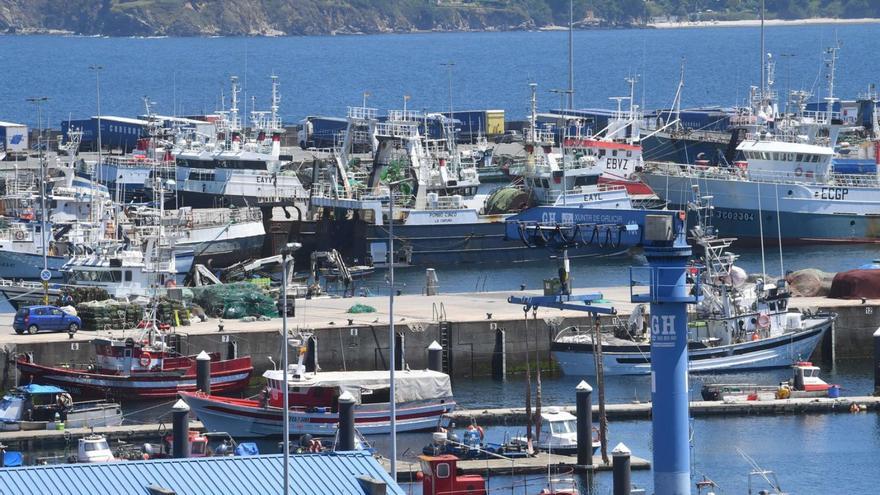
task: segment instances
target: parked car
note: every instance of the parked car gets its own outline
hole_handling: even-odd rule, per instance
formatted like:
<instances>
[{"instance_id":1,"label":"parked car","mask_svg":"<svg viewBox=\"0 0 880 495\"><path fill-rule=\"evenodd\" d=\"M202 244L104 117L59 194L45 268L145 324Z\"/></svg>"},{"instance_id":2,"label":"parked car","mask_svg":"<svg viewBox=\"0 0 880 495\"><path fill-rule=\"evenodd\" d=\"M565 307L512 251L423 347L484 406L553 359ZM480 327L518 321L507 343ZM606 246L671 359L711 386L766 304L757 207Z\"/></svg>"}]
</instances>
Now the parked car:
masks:
<instances>
[{"instance_id":1,"label":"parked car","mask_svg":"<svg viewBox=\"0 0 880 495\"><path fill-rule=\"evenodd\" d=\"M32 306L19 309L15 315L13 323L13 328L17 334L22 334L26 331L30 334L34 334L41 330L64 331L71 333L75 333L81 327L82 323L79 317L69 314L55 306Z\"/></svg>"}]
</instances>

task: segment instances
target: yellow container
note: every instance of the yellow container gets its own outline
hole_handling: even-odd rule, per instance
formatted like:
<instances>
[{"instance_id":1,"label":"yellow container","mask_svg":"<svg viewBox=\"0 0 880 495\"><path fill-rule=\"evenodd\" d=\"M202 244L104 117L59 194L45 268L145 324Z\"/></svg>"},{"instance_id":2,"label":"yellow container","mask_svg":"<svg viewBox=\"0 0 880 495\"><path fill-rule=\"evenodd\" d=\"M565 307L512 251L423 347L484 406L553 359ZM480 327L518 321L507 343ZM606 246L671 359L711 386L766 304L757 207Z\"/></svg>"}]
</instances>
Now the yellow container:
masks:
<instances>
[{"instance_id":1,"label":"yellow container","mask_svg":"<svg viewBox=\"0 0 880 495\"><path fill-rule=\"evenodd\" d=\"M485 132L487 136L503 135L505 131L505 115L504 110L486 110L486 127Z\"/></svg>"}]
</instances>

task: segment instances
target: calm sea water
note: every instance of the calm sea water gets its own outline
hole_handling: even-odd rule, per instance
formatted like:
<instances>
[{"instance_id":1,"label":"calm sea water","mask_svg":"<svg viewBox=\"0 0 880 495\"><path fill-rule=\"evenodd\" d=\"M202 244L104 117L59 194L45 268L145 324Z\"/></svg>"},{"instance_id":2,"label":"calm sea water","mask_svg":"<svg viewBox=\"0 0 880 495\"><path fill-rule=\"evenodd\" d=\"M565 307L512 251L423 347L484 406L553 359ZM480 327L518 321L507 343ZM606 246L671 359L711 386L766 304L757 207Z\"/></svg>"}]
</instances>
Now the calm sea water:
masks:
<instances>
[{"instance_id":1,"label":"calm sea water","mask_svg":"<svg viewBox=\"0 0 880 495\"><path fill-rule=\"evenodd\" d=\"M211 112L219 107L221 92L228 94L228 76L237 74L244 84L244 101L256 96L257 108L268 107L270 74L280 75L283 93L282 114L287 123L311 114L343 115L347 105L361 105L363 92L371 93L367 104L385 109L402 107L404 94L411 95L409 109L448 109L449 72L439 64L451 62L454 108L499 108L520 119L527 113L528 82L539 83L540 108L558 107L559 97L548 92L552 88L567 88L567 32L510 32L506 33L446 33L328 37L131 39L41 36L0 36L0 59L6 69L0 85L0 119L36 124L36 112L24 99L31 96L48 96L48 122L55 127L68 116L85 117L96 113L96 80L90 65L101 65L101 107L103 114L134 115L143 112L142 98L145 94L157 103L157 112L185 114ZM683 105L732 105L746 98L749 86L760 83L759 28L708 28L704 29L579 31L574 34L576 107L611 107L608 97L629 94L624 77L640 74L637 98L648 109L671 105L682 60L686 63ZM824 80L819 76L822 49L837 39L842 43L837 84L839 96L854 97L878 79L872 63L880 49L876 25L768 27L766 49L777 56L776 87L782 92L790 86L824 93Z\"/></svg>"}]
</instances>

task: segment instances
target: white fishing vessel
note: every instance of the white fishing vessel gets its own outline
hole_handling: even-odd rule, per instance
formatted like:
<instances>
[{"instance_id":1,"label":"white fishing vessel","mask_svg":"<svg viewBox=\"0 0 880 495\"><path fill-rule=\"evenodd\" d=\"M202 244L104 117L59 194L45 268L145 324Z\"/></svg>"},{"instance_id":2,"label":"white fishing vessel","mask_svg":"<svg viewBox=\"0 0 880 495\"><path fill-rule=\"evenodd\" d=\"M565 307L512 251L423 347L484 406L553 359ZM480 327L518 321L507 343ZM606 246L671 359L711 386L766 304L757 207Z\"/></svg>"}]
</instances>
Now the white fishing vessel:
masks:
<instances>
[{"instance_id":1,"label":"white fishing vessel","mask_svg":"<svg viewBox=\"0 0 880 495\"><path fill-rule=\"evenodd\" d=\"M176 151L177 181L177 206L201 207L250 206L261 202L286 201L305 201L308 196L295 172L286 168L280 156L282 125L278 112L280 100L277 78L272 76L272 101L271 112L253 112L252 127L256 135L250 138L243 133L238 106L238 95L241 91L236 77L232 77L231 110L220 112L222 119L217 122L217 136L208 138L196 136L186 139Z\"/></svg>"},{"instance_id":2,"label":"white fishing vessel","mask_svg":"<svg viewBox=\"0 0 880 495\"><path fill-rule=\"evenodd\" d=\"M695 243L704 249L704 258L693 269L693 277L700 277L704 299L695 307L696 317L688 323L688 345L689 371L693 373L736 371L787 367L798 361L808 359L835 319L835 314L789 312L788 305L790 295L783 279L771 285L760 281L747 285L745 272L734 264L738 256L726 250L735 239L719 237L711 224L713 209L698 199L690 204L692 213L700 219L691 233ZM651 351L644 306L638 306L627 323L618 322L608 331L600 332L602 364L606 375L645 375L651 373ZM596 359L595 332L593 328L568 327L557 334L551 346L553 354L564 373L573 375L596 374Z\"/></svg>"}]
</instances>

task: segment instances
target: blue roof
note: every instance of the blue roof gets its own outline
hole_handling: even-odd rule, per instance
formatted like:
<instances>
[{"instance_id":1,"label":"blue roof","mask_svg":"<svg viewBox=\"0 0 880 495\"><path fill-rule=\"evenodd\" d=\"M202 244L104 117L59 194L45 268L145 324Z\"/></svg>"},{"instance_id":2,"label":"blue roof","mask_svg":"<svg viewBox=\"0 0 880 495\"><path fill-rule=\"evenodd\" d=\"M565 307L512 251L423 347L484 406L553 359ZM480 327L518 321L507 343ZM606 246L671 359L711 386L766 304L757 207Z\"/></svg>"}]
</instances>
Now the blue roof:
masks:
<instances>
[{"instance_id":1,"label":"blue roof","mask_svg":"<svg viewBox=\"0 0 880 495\"><path fill-rule=\"evenodd\" d=\"M145 495L147 486L154 485L173 490L179 495L243 495L276 493L280 492L283 473L282 455L274 454L248 457L219 457L84 464L69 464L0 469L0 493L20 495L62 493L70 495L92 495L98 493L111 493L115 495ZM356 495L365 493L357 480L357 476L368 476L386 482L388 495L405 495L404 491L369 453L359 451L323 454L292 455L290 459L291 493L295 495L340 494Z\"/></svg>"},{"instance_id":2,"label":"blue roof","mask_svg":"<svg viewBox=\"0 0 880 495\"><path fill-rule=\"evenodd\" d=\"M18 387L18 389L31 394L52 394L65 393L66 390L55 386L49 385L31 384Z\"/></svg>"}]
</instances>

